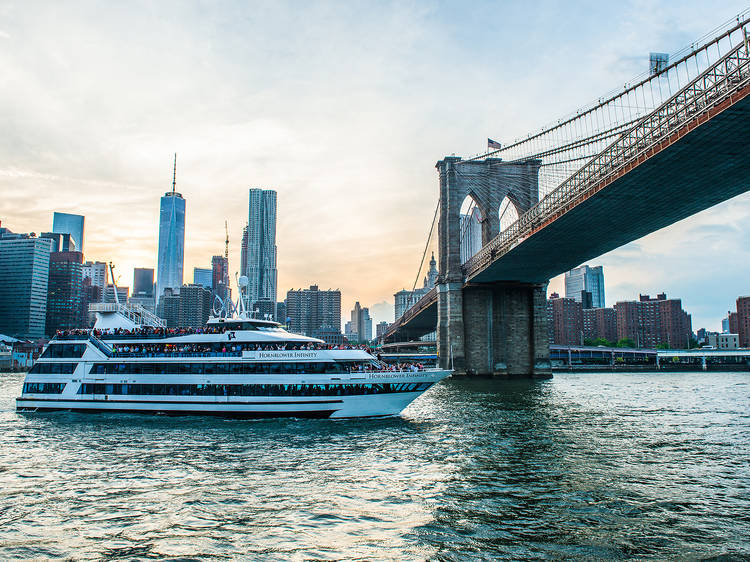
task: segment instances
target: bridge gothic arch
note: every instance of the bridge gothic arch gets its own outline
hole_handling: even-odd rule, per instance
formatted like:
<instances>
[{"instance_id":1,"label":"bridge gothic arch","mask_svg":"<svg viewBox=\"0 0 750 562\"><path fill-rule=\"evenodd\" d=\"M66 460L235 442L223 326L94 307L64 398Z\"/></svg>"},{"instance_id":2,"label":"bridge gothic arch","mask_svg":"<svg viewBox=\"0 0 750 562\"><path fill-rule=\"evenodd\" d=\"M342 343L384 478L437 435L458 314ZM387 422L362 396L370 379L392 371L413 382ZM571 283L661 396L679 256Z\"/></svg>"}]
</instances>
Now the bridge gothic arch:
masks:
<instances>
[{"instance_id":1,"label":"bridge gothic arch","mask_svg":"<svg viewBox=\"0 0 750 562\"><path fill-rule=\"evenodd\" d=\"M518 213L523 213L539 201L538 178L541 161L504 162L498 159L464 161L456 157L449 157L437 163L440 181L440 211L438 227L439 262L438 295L438 350L442 367L452 367L459 374L534 374L548 367L549 352L546 328L546 287L501 283L464 287L461 250L462 233L461 212L467 199L473 200L481 215L481 247L490 242L501 230L501 214L510 206Z\"/></svg>"},{"instance_id":2,"label":"bridge gothic arch","mask_svg":"<svg viewBox=\"0 0 750 562\"><path fill-rule=\"evenodd\" d=\"M460 255L461 233L461 209L466 199L471 198L479 209L482 217L482 245L486 244L500 232L500 214L506 199L510 201L520 215L539 201L538 176L541 161L504 162L500 159L491 159L463 161L457 157L448 157L436 164L440 179L440 215L438 227L439 249L439 271L446 280L457 281L462 280Z\"/></svg>"}]
</instances>

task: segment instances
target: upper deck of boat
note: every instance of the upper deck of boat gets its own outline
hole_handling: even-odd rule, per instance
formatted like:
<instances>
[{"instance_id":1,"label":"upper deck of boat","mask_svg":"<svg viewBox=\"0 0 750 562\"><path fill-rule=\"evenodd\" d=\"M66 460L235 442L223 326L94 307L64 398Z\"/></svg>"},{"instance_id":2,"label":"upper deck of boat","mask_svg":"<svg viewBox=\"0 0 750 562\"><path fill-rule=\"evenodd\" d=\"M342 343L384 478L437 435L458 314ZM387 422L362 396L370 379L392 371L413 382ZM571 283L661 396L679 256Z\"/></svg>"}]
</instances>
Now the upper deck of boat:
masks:
<instances>
[{"instance_id":1,"label":"upper deck of boat","mask_svg":"<svg viewBox=\"0 0 750 562\"><path fill-rule=\"evenodd\" d=\"M323 340L289 332L276 322L251 319L211 319L206 326L197 328L164 328L146 327L134 329L119 328L106 330L86 329L63 331L55 335L53 341L65 341L86 340L92 336L108 343L189 343L240 342L255 343L289 343L317 345L326 343Z\"/></svg>"}]
</instances>

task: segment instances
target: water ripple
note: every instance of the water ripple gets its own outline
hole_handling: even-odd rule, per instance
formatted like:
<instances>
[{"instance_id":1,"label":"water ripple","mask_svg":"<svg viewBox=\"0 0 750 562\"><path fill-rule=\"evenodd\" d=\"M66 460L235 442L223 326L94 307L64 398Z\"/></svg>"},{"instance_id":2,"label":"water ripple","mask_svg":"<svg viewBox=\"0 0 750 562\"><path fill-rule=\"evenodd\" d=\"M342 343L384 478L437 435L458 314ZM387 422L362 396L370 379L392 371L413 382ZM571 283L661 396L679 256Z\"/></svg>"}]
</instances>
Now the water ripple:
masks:
<instances>
[{"instance_id":1,"label":"water ripple","mask_svg":"<svg viewBox=\"0 0 750 562\"><path fill-rule=\"evenodd\" d=\"M750 413L750 375L701 373L668 375L616 374L559 375L553 381L447 381L430 390L399 418L380 420L218 420L213 418L75 414L17 415L12 409L23 378L17 375L0 375L0 559L151 560L223 560L236 558L274 560L364 560L673 559L738 560L750 557Z\"/></svg>"}]
</instances>

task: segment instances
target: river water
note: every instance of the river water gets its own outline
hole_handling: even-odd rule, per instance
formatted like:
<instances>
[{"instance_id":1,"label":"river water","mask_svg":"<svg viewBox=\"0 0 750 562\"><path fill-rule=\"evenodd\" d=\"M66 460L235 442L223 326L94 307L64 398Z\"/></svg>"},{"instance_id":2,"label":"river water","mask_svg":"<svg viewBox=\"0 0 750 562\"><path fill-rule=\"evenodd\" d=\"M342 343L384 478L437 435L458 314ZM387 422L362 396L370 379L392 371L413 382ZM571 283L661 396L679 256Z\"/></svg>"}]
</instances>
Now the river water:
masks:
<instances>
[{"instance_id":1,"label":"river water","mask_svg":"<svg viewBox=\"0 0 750 562\"><path fill-rule=\"evenodd\" d=\"M0 559L264 559L455 560L478 559L747 559L750 555L750 374L586 374L561 374L549 381L443 381L411 405L400 418L356 421L298 420L237 421L211 418L59 413L17 415L13 400L20 390L22 375L0 375Z\"/></svg>"}]
</instances>

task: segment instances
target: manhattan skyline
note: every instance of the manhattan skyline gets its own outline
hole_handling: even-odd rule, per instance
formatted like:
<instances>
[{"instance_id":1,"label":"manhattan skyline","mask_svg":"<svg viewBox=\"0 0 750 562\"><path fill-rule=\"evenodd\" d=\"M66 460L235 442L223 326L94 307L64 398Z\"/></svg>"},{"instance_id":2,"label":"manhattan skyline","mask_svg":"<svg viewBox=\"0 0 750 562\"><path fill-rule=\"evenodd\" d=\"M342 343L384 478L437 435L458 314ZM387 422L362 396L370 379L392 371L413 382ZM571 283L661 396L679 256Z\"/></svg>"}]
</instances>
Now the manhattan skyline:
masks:
<instances>
[{"instance_id":1,"label":"manhattan skyline","mask_svg":"<svg viewBox=\"0 0 750 562\"><path fill-rule=\"evenodd\" d=\"M51 230L51 210L86 215L86 258L115 262L124 286L134 267L157 267L158 199L172 185L171 153L180 153L180 190L191 203L186 221L184 270L188 271L223 251L225 218L230 227L230 278L240 269L240 238L246 219L247 188L266 184L278 191L278 293L312 284L341 288L344 311L358 301L369 305L376 322L386 318L376 312L378 303L393 304L393 292L412 286L437 196L436 160L452 152L465 157L481 151L487 135L505 142L530 131L619 86L646 68L649 51L676 52L747 6L727 1L720 9L694 2L655 6L628 2L616 7L560 7L543 2L529 15L526 6L477 5L457 13L448 6L309 6L297 14L290 4L205 12L197 8L114 6L86 11L51 5L42 10L10 5L0 8L0 59L8 72L0 112L8 134L0 143L0 221L15 232ZM746 194L589 262L606 267L607 305L643 293L667 292L681 298L693 315L695 327L716 329L737 295L748 293L746 264L750 262L750 197ZM526 53L522 59L502 52L509 42ZM512 23L525 16L531 23L521 31ZM563 293L560 277L553 279L549 289ZM130 29L139 29L136 44L126 41ZM488 24L468 35L472 20ZM449 69L454 78L446 85L441 76Z\"/></svg>"}]
</instances>

